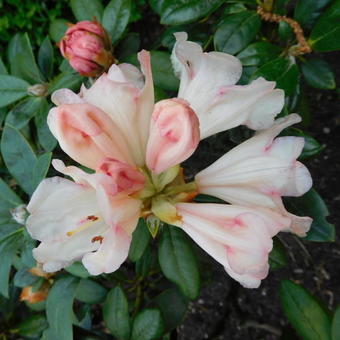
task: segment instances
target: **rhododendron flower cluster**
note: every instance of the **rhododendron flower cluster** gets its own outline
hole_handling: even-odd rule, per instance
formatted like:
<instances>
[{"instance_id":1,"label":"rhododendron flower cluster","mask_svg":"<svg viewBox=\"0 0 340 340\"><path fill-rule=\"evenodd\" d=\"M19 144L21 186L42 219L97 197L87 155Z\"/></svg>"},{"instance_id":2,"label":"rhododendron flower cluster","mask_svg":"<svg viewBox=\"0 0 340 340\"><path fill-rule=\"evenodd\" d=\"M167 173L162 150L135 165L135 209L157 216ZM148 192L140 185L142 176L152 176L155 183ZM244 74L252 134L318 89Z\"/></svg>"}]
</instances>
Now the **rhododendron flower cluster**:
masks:
<instances>
[{"instance_id":1,"label":"rhododendron flower cluster","mask_svg":"<svg viewBox=\"0 0 340 340\"><path fill-rule=\"evenodd\" d=\"M29 216L27 226L32 237L42 242L34 250L34 256L46 272L54 272L80 259L91 275L114 272L127 258L133 232L139 218L154 219L182 229L203 249L224 266L229 275L247 287L258 287L261 281L268 273L268 255L272 248L272 238L281 231L290 231L300 236L306 235L311 223L311 218L296 216L288 212L283 205L282 196L300 196L310 189L312 182L308 170L297 160L304 146L304 139L299 137L276 137L285 128L300 121L299 115L294 114L275 120L284 103L284 91L274 88L276 83L260 78L245 86L235 85L241 76L242 69L239 59L227 54L218 52L204 53L198 44L188 41L186 33L177 33L172 58L175 73L180 79L179 97L155 102L149 52L143 51L138 54L142 72L130 64L112 65L108 72L101 75L90 88L83 87L78 95L67 89L57 90L51 98L57 107L52 108L48 117L48 125L64 152L81 165L91 169L91 173L75 166L67 166L60 160L54 160L53 165L56 170L72 178L55 177L44 180L35 191L28 206ZM194 177L194 181L186 182L179 164L191 156L202 139L241 124L257 131L254 136L236 147ZM224 200L226 204L196 203L192 200L200 193L207 194Z\"/></svg>"}]
</instances>

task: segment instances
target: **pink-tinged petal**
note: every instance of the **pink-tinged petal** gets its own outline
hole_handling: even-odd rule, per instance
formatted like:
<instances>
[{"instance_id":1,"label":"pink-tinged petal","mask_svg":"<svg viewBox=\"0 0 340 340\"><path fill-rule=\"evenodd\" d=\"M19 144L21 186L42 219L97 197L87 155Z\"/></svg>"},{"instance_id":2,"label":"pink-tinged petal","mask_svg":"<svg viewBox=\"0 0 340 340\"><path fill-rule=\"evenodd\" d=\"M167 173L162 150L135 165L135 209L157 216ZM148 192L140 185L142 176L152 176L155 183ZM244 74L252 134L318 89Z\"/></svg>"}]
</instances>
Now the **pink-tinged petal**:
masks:
<instances>
[{"instance_id":1,"label":"pink-tinged petal","mask_svg":"<svg viewBox=\"0 0 340 340\"><path fill-rule=\"evenodd\" d=\"M195 113L185 101L177 98L159 101L156 105L152 117L150 127L150 134L147 146L146 161L148 168L157 174L161 173L169 168L178 164L190 157L197 147L199 140L199 122Z\"/></svg>"},{"instance_id":2,"label":"pink-tinged petal","mask_svg":"<svg viewBox=\"0 0 340 340\"><path fill-rule=\"evenodd\" d=\"M149 52L143 51L139 54L139 57L145 78L144 87L142 84L141 73L132 66L120 65L112 65L107 74L103 74L89 89L83 89L82 93L85 100L108 114L114 123L120 130L134 160L137 165L141 166L145 164L145 151L149 129L150 119L153 109L154 102L153 85L150 62Z\"/></svg>"},{"instance_id":3,"label":"pink-tinged petal","mask_svg":"<svg viewBox=\"0 0 340 340\"><path fill-rule=\"evenodd\" d=\"M103 273L110 273L116 271L127 258L132 237L122 228L118 226L112 226L106 233L104 236L103 241L99 248L96 252L86 254L83 258L82 261L85 267L91 275L99 275Z\"/></svg>"},{"instance_id":4,"label":"pink-tinged petal","mask_svg":"<svg viewBox=\"0 0 340 340\"><path fill-rule=\"evenodd\" d=\"M275 116L281 111L284 104L284 92L280 90L274 90L275 82L269 82L262 78L257 79L246 86L235 85L241 75L242 69L240 61L236 58L225 53L216 52L204 53L198 44L187 41L187 33L175 33L177 41L173 50L172 59L175 72L180 78L180 88L178 96L188 101L200 119L201 139L225 130L244 124L251 128L256 130L270 127L273 123Z\"/></svg>"},{"instance_id":5,"label":"pink-tinged petal","mask_svg":"<svg viewBox=\"0 0 340 340\"><path fill-rule=\"evenodd\" d=\"M272 209L289 216L282 203L281 196L301 196L312 187L312 179L306 167L296 160L303 148L304 142L303 138L297 137L286 137L274 138L284 128L300 120L297 115L291 115L283 119L278 120L273 127L258 134L233 149L207 168L196 175L196 181L199 192L218 197L230 203L247 206L258 206ZM307 229L310 219L305 218L296 224L291 223L293 232L299 230L298 234L303 234Z\"/></svg>"},{"instance_id":6,"label":"pink-tinged petal","mask_svg":"<svg viewBox=\"0 0 340 340\"><path fill-rule=\"evenodd\" d=\"M85 103L85 100L84 100L78 95L69 89L64 88L66 89L60 89L55 91L51 96L51 101L57 106L65 104L78 104Z\"/></svg>"},{"instance_id":7,"label":"pink-tinged petal","mask_svg":"<svg viewBox=\"0 0 340 340\"><path fill-rule=\"evenodd\" d=\"M178 214L182 217L182 223L181 228L201 247L220 263L224 266L227 272L235 279L245 286L254 288L259 286L261 280L267 276L268 270L268 255L272 248L272 237L276 235L279 231L286 229L290 223L290 219L266 209L255 209L232 205L212 204L179 203L176 206Z\"/></svg>"},{"instance_id":8,"label":"pink-tinged petal","mask_svg":"<svg viewBox=\"0 0 340 340\"><path fill-rule=\"evenodd\" d=\"M127 164L111 158L105 158L102 162L97 169L97 173L102 173L106 175L111 178L114 184L115 193L125 192L127 194L131 194L140 190L143 189L145 182L145 178L143 174L138 169Z\"/></svg>"},{"instance_id":9,"label":"pink-tinged petal","mask_svg":"<svg viewBox=\"0 0 340 340\"><path fill-rule=\"evenodd\" d=\"M88 104L65 104L50 110L48 118L48 124L51 131L58 141L62 149L72 158L81 164L93 169L97 167L104 158L110 157L132 164L129 152L126 147L124 139L116 126L108 116L104 112L92 105Z\"/></svg>"}]
</instances>

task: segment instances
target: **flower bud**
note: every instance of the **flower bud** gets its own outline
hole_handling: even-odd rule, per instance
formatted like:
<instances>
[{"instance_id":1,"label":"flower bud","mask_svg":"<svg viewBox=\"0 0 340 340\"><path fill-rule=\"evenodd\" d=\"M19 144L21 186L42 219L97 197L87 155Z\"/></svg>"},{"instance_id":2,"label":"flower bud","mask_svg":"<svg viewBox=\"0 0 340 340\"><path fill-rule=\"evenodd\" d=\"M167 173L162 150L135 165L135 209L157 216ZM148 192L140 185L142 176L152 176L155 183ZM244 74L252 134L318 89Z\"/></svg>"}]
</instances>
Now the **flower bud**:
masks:
<instances>
[{"instance_id":1,"label":"flower bud","mask_svg":"<svg viewBox=\"0 0 340 340\"><path fill-rule=\"evenodd\" d=\"M158 174L180 163L190 157L196 148L200 139L199 126L199 122L195 113L190 107L188 103L184 100L176 98L172 99L162 100L155 105L150 124L150 134L147 146L146 161L148 168L156 174Z\"/></svg>"},{"instance_id":2,"label":"flower bud","mask_svg":"<svg viewBox=\"0 0 340 340\"><path fill-rule=\"evenodd\" d=\"M60 42L60 51L65 58L69 60L71 66L82 75L91 77L100 75L101 73L105 71L113 64L114 60L111 51L111 45L109 37L102 26L96 21L91 22L89 21L81 21L69 28Z\"/></svg>"}]
</instances>

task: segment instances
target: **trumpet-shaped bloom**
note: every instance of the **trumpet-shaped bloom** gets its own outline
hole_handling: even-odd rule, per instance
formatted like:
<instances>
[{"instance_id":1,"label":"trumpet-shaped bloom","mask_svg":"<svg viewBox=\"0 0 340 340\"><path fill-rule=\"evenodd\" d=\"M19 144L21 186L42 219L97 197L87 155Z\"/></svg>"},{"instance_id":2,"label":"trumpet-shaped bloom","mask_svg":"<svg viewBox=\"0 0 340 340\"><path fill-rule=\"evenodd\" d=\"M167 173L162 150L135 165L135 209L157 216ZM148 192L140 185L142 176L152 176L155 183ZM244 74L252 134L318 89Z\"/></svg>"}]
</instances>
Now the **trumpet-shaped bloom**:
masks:
<instances>
[{"instance_id":1,"label":"trumpet-shaped bloom","mask_svg":"<svg viewBox=\"0 0 340 340\"><path fill-rule=\"evenodd\" d=\"M217 133L243 124L255 130L268 128L272 125L275 117L282 110L284 103L284 92L279 89L274 89L276 83L260 78L245 86L235 85L241 76L242 68L240 61L236 58L225 53L217 52L204 53L198 44L188 41L186 32L175 33L177 41L172 52L172 60L175 71L180 78L180 86L178 97L187 100L198 116L200 121L201 139Z\"/></svg>"}]
</instances>

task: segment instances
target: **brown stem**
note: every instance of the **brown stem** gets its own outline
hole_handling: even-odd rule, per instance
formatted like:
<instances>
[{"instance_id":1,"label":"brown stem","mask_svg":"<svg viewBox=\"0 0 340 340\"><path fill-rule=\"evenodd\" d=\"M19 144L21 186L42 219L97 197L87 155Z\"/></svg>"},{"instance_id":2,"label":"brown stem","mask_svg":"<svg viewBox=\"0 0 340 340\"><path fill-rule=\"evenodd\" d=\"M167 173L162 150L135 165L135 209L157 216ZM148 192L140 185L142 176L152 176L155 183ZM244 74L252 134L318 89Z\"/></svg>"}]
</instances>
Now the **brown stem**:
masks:
<instances>
[{"instance_id":1,"label":"brown stem","mask_svg":"<svg viewBox=\"0 0 340 340\"><path fill-rule=\"evenodd\" d=\"M296 49L291 51L293 56L294 55L299 55L309 53L313 50L311 48L308 44L304 36L303 30L298 22L290 18L269 12L265 11L264 7L258 6L257 11L257 12L264 21L273 22L274 22L278 23L282 21L288 23L286 24L290 25L294 32L296 37L297 42L298 40L298 45Z\"/></svg>"}]
</instances>

